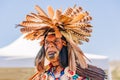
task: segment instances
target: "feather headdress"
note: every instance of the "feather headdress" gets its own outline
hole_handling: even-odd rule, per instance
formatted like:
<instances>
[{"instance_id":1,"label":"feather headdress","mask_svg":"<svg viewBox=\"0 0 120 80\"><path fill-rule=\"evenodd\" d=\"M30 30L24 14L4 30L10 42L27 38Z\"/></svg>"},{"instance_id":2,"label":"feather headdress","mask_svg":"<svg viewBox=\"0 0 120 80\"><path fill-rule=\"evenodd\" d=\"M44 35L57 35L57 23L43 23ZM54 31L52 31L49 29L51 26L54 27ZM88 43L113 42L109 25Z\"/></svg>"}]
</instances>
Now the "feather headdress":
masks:
<instances>
[{"instance_id":1,"label":"feather headdress","mask_svg":"<svg viewBox=\"0 0 120 80\"><path fill-rule=\"evenodd\" d=\"M68 43L67 46L68 44L69 65L70 69L75 71L76 69L76 62L78 62L82 68L87 68L87 65L85 60L85 56L78 46L76 45L81 44L82 44L82 41L88 42L89 41L88 37L90 37L92 31L90 21L92 18L87 11L83 11L81 7L74 6L73 8L70 7L65 10L63 14L59 8L58 10L54 10L51 6L48 6L47 11L48 9L48 14L47 14L37 5L36 4L35 8L37 12L38 13L31 13L27 15L26 16L26 20L20 23L18 26L21 26L21 29L20 29L22 33L26 33L28 34L24 37L27 39L34 40L39 39L44 40L44 36L52 29L54 30L55 34L56 37L61 38L63 36L65 37Z\"/></svg>"}]
</instances>

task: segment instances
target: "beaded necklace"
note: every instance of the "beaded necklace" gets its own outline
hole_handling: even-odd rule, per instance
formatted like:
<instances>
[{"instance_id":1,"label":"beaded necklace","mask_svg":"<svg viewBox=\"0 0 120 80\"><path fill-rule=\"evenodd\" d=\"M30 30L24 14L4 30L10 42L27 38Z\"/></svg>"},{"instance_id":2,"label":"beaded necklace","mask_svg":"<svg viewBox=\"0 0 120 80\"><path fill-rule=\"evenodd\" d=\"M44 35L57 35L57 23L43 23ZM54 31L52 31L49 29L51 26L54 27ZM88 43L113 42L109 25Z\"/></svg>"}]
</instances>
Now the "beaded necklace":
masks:
<instances>
[{"instance_id":1,"label":"beaded necklace","mask_svg":"<svg viewBox=\"0 0 120 80\"><path fill-rule=\"evenodd\" d=\"M60 80L61 76L64 75L64 69L60 72L60 76L56 78L53 70L49 70L47 73L49 75L53 77L54 79L55 80Z\"/></svg>"}]
</instances>

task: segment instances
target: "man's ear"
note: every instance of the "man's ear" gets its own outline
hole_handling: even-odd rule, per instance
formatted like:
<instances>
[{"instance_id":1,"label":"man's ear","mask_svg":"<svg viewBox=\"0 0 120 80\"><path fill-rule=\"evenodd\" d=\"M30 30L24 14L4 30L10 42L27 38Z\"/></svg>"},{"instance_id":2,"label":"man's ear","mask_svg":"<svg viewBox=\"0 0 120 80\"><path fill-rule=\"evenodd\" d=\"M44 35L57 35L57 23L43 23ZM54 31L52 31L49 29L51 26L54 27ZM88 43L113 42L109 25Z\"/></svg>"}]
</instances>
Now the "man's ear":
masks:
<instances>
[{"instance_id":1,"label":"man's ear","mask_svg":"<svg viewBox=\"0 0 120 80\"><path fill-rule=\"evenodd\" d=\"M66 46L66 41L62 40L63 47L64 46Z\"/></svg>"},{"instance_id":2,"label":"man's ear","mask_svg":"<svg viewBox=\"0 0 120 80\"><path fill-rule=\"evenodd\" d=\"M40 42L40 46L43 46L45 42L45 40L43 40Z\"/></svg>"}]
</instances>

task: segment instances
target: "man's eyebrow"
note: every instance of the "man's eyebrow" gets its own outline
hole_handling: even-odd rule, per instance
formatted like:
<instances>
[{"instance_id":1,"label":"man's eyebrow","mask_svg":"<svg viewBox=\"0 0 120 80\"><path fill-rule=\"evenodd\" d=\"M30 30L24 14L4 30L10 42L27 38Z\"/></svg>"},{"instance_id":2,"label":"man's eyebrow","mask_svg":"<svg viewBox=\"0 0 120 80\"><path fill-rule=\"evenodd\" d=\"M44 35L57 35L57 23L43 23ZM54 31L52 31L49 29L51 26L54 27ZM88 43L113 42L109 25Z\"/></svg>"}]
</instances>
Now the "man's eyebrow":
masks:
<instances>
[{"instance_id":1,"label":"man's eyebrow","mask_svg":"<svg viewBox=\"0 0 120 80\"><path fill-rule=\"evenodd\" d=\"M55 38L58 39L62 39L60 38Z\"/></svg>"}]
</instances>

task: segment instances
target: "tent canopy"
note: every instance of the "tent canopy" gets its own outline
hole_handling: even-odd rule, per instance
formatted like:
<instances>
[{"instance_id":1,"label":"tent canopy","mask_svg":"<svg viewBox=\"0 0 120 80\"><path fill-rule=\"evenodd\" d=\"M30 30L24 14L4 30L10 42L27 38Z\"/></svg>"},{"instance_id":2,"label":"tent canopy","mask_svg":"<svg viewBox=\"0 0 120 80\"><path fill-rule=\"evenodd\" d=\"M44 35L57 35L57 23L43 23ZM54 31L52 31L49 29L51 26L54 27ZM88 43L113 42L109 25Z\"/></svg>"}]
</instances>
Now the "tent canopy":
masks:
<instances>
[{"instance_id":1,"label":"tent canopy","mask_svg":"<svg viewBox=\"0 0 120 80\"><path fill-rule=\"evenodd\" d=\"M40 50L41 46L39 44L40 41L39 40L33 41L28 40L24 39L24 35L21 36L21 37L9 45L5 47L0 49L0 67L33 67L34 65L34 59L39 50ZM98 55L88 54L84 54L92 61L87 63L97 66L98 66L104 69L108 69L108 58L105 56Z\"/></svg>"}]
</instances>

